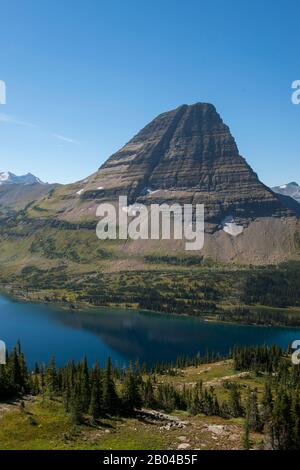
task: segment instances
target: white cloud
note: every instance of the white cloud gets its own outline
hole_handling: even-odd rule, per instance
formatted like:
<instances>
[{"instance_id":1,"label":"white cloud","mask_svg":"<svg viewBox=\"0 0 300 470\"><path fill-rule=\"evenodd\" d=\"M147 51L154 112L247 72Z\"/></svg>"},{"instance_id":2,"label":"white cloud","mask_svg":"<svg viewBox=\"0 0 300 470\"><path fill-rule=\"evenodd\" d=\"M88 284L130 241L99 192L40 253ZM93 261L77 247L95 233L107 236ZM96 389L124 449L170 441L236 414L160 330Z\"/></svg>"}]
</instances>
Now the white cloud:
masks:
<instances>
[{"instance_id":1,"label":"white cloud","mask_svg":"<svg viewBox=\"0 0 300 470\"><path fill-rule=\"evenodd\" d=\"M37 128L38 126L32 123L25 121L19 119L12 115L7 114L3 113L0 113L0 122L28 127L30 127ZM80 143L77 140L64 136L60 134L54 134L52 133L48 135L50 135L61 141L68 143L76 144Z\"/></svg>"},{"instance_id":2,"label":"white cloud","mask_svg":"<svg viewBox=\"0 0 300 470\"><path fill-rule=\"evenodd\" d=\"M59 134L53 134L53 136L62 141L75 144L78 144L78 141L74 140L76 139L69 138Z\"/></svg>"}]
</instances>

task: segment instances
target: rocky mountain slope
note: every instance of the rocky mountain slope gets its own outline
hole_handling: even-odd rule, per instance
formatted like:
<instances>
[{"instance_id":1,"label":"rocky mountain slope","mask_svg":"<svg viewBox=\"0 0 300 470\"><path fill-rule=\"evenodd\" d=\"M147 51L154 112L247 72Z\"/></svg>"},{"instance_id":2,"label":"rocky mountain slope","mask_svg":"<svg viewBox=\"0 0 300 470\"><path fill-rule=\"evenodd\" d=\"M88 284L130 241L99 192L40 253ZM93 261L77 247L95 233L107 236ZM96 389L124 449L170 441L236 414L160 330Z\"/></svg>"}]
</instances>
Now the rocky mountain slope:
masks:
<instances>
[{"instance_id":1,"label":"rocky mountain slope","mask_svg":"<svg viewBox=\"0 0 300 470\"><path fill-rule=\"evenodd\" d=\"M69 217L76 216L76 203L72 214L70 202L73 196L73 202L79 199L83 202L89 201L114 200L120 195L126 194L130 203L139 202L150 203L155 202L204 203L206 211L206 221L212 224L214 231L228 216L245 223L258 217L277 217L291 215L287 208L271 190L261 183L244 158L240 156L236 143L228 127L223 122L213 105L201 103L189 106L185 104L174 110L159 115L122 148L108 159L97 172L78 184L72 194L72 186L62 192L62 199L69 201L65 205Z\"/></svg>"},{"instance_id":2,"label":"rocky mountain slope","mask_svg":"<svg viewBox=\"0 0 300 470\"><path fill-rule=\"evenodd\" d=\"M157 117L102 166L83 194L83 198L92 198L98 195L95 187L100 185L105 196L127 193L131 202L140 200L152 202L174 201L192 203L204 203L206 207L206 220L218 224L227 216L235 216L239 218L281 214L283 210L276 196L258 180L257 176L239 154L236 143L228 128L223 122L213 106L209 104L198 103L191 106L185 105Z\"/></svg>"}]
</instances>

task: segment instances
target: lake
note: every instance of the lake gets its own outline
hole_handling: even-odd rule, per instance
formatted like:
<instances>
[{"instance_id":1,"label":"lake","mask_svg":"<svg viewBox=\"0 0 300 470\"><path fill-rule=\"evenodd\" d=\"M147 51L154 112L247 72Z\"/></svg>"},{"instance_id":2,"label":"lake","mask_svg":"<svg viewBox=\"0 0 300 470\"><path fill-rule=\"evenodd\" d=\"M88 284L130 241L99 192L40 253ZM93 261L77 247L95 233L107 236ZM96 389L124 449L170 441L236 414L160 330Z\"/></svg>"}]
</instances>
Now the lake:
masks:
<instances>
[{"instance_id":1,"label":"lake","mask_svg":"<svg viewBox=\"0 0 300 470\"><path fill-rule=\"evenodd\" d=\"M136 359L149 365L159 361L171 361L182 355L204 354L208 351L218 352L224 356L234 344L248 345L255 344L277 344L285 348L294 340L300 339L300 331L292 328L260 327L206 322L194 317L185 317L147 312L103 308L80 311L65 310L58 306L46 304L34 304L15 301L7 297L0 296L0 339L4 340L9 350L20 340L28 363L32 368L35 362L48 362L51 354L55 355L57 364L62 365L71 359L77 361L86 356L91 365L97 358L102 366L109 355L115 364L123 366Z\"/></svg>"}]
</instances>

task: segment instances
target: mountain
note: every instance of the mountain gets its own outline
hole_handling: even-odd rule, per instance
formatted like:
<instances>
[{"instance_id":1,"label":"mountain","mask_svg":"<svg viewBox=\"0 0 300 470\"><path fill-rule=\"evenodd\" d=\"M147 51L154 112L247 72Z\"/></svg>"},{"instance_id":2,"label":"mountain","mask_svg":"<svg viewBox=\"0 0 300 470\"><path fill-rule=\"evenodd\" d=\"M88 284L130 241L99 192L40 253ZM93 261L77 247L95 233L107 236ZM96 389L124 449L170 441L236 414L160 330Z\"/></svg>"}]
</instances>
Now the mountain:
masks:
<instances>
[{"instance_id":1,"label":"mountain","mask_svg":"<svg viewBox=\"0 0 300 470\"><path fill-rule=\"evenodd\" d=\"M0 172L0 185L15 184L23 184L21 185L29 184L33 184L37 183L40 184L44 184L39 178L30 173L28 173L24 175L18 176L10 172Z\"/></svg>"},{"instance_id":2,"label":"mountain","mask_svg":"<svg viewBox=\"0 0 300 470\"><path fill-rule=\"evenodd\" d=\"M291 183L280 185L282 186L277 186L272 188L273 191L277 193L285 196L289 196L296 200L299 204L300 202L300 186L295 182L291 182Z\"/></svg>"},{"instance_id":3,"label":"mountain","mask_svg":"<svg viewBox=\"0 0 300 470\"><path fill-rule=\"evenodd\" d=\"M287 207L281 203L277 195L262 183L238 151L237 145L228 127L223 122L213 105L204 103L199 103L192 105L184 105L174 110L162 114L153 120L122 148L108 159L97 172L76 184L67 186L56 196L61 197L60 218L78 218L78 198L82 203L106 200L116 200L119 195L127 194L129 203L140 202L148 203L159 202L204 203L206 208L206 221L211 224L212 230L216 230L225 218L230 216L245 223L260 216L271 216L291 215Z\"/></svg>"},{"instance_id":4,"label":"mountain","mask_svg":"<svg viewBox=\"0 0 300 470\"><path fill-rule=\"evenodd\" d=\"M161 114L143 129L121 149L109 158L101 167L97 173L87 180L80 195L82 199L114 198L121 194L127 194L130 202L169 202L204 203L206 208L206 221L212 223L215 230L228 215L242 222L260 216L279 216L288 212L273 192L263 184L259 180L244 158L240 156L236 143L227 125L226 126L212 104L198 103L190 106L184 105L172 111Z\"/></svg>"},{"instance_id":5,"label":"mountain","mask_svg":"<svg viewBox=\"0 0 300 470\"><path fill-rule=\"evenodd\" d=\"M4 209L19 210L25 208L27 205L40 199L47 195L51 190L57 187L57 185L44 183L37 177L30 173L24 175L18 176L10 172L0 172L0 208Z\"/></svg>"},{"instance_id":6,"label":"mountain","mask_svg":"<svg viewBox=\"0 0 300 470\"><path fill-rule=\"evenodd\" d=\"M80 255L88 259L95 249L110 250L110 257L124 260L126 268L140 263L140 257L155 254L185 254L184 241L172 240L98 241L95 236L96 210L101 202L117 203L118 195L128 195L128 204L141 203L148 205L152 203L203 203L205 207L205 244L202 252L192 254L219 261L249 264L259 264L274 263L296 257L299 249L299 214L296 203L289 197L282 197L263 184L244 158L240 155L234 138L213 105L205 103L197 103L193 105L183 105L173 110L161 114L148 124L122 148L114 154L92 175L73 184L58 187L27 210L23 224L29 227L26 233L32 231L37 236L42 226L53 227L53 237L58 239L63 229L69 227L66 236L73 251L80 245ZM107 258L104 269L118 269L119 264ZM62 243L61 238L58 244L61 250ZM49 245L55 246L54 238Z\"/></svg>"}]
</instances>

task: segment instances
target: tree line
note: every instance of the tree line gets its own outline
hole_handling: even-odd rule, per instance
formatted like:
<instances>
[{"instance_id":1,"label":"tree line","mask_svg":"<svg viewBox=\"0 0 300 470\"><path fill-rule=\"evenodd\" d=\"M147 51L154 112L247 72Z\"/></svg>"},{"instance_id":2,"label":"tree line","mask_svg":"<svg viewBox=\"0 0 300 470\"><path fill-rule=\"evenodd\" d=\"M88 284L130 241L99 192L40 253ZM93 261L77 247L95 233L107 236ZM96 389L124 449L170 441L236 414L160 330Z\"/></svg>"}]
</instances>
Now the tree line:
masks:
<instances>
[{"instance_id":1,"label":"tree line","mask_svg":"<svg viewBox=\"0 0 300 470\"><path fill-rule=\"evenodd\" d=\"M257 304L275 307L300 306L300 262L290 262L282 264L278 267L267 268L250 273L247 277L241 298L241 301L246 304Z\"/></svg>"}]
</instances>

